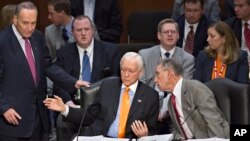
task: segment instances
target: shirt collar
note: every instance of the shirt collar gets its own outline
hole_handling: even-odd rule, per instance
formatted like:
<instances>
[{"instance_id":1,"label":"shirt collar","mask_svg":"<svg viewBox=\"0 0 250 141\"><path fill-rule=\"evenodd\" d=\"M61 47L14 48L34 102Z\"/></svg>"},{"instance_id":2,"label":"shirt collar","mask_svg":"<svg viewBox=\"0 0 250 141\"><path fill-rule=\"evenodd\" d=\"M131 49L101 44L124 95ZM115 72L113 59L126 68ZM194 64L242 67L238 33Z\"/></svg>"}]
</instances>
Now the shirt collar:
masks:
<instances>
[{"instance_id":1,"label":"shirt collar","mask_svg":"<svg viewBox=\"0 0 250 141\"><path fill-rule=\"evenodd\" d=\"M172 48L171 50L167 51L160 45L160 49L161 55L162 58L166 58L165 57L165 53L168 52L170 53L169 58L171 58L172 57L176 47ZM163 56L164 56L164 57L163 57Z\"/></svg>"},{"instance_id":2,"label":"shirt collar","mask_svg":"<svg viewBox=\"0 0 250 141\"><path fill-rule=\"evenodd\" d=\"M242 25L244 28L244 24L247 23L248 23L249 26L250 24L250 20L246 21L243 21L242 19Z\"/></svg>"},{"instance_id":3,"label":"shirt collar","mask_svg":"<svg viewBox=\"0 0 250 141\"><path fill-rule=\"evenodd\" d=\"M92 40L89 46L85 49L80 47L77 43L77 46L78 50L82 52L84 52L86 50L88 55L88 56L92 56L91 55L93 51L94 45L94 40L92 37Z\"/></svg>"},{"instance_id":4,"label":"shirt collar","mask_svg":"<svg viewBox=\"0 0 250 141\"><path fill-rule=\"evenodd\" d=\"M173 90L173 94L177 97L180 97L181 95L181 91L183 79L184 78L180 78L176 84Z\"/></svg>"},{"instance_id":5,"label":"shirt collar","mask_svg":"<svg viewBox=\"0 0 250 141\"><path fill-rule=\"evenodd\" d=\"M18 31L15 25L13 24L12 23L12 28L14 33L18 40L23 39L23 38Z\"/></svg>"},{"instance_id":6,"label":"shirt collar","mask_svg":"<svg viewBox=\"0 0 250 141\"><path fill-rule=\"evenodd\" d=\"M190 30L190 26L193 26L193 28L194 34L196 30L199 23L200 22L198 22L194 24L189 24L187 20L185 18L185 31L189 31Z\"/></svg>"},{"instance_id":7,"label":"shirt collar","mask_svg":"<svg viewBox=\"0 0 250 141\"><path fill-rule=\"evenodd\" d=\"M139 82L138 83L138 79L135 83L129 86L131 92L132 91L134 93L135 93ZM122 85L122 89L124 89L126 87L123 83Z\"/></svg>"}]
</instances>

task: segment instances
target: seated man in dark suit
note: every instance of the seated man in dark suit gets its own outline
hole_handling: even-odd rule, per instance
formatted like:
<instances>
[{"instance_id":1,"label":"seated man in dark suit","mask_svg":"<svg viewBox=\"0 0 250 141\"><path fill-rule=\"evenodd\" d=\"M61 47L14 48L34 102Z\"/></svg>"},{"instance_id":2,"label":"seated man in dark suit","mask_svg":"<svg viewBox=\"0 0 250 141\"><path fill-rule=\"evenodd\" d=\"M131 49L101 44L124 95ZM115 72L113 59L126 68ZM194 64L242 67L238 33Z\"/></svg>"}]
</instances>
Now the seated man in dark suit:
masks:
<instances>
[{"instance_id":1,"label":"seated man in dark suit","mask_svg":"<svg viewBox=\"0 0 250 141\"><path fill-rule=\"evenodd\" d=\"M119 51L117 46L111 43L100 41L94 39L95 27L91 20L86 16L78 16L74 18L72 25L72 33L76 41L76 42L67 45L58 50L56 64L60 66L69 74L75 78L83 80L92 83L100 80L106 77L113 75L119 75L119 62L120 58ZM76 107L75 102L76 104L75 98L75 94L77 94L77 90L73 91L70 93L60 87L56 86L54 88L54 93L62 98L64 102L68 105L72 107ZM63 137L67 133L60 134L60 125L57 125L58 129L58 139L64 139L68 137ZM87 64L84 59L86 57L89 59ZM87 68L89 73L86 73ZM58 123L60 120L58 117ZM77 127L74 129L77 130Z\"/></svg>"},{"instance_id":2,"label":"seated man in dark suit","mask_svg":"<svg viewBox=\"0 0 250 141\"><path fill-rule=\"evenodd\" d=\"M121 60L121 78L116 78L104 80L96 97L93 104L88 107L86 111L84 109L72 108L64 104L61 98L57 96L54 98L48 98L43 102L49 109L58 111L66 117L66 120L80 125L83 113L86 112L83 122L83 125L90 125L88 129L83 132L83 135L87 136L102 135L111 137L128 138L135 138L148 135L149 134L155 134L157 121L159 110L159 97L156 91L152 88L139 81L138 80L143 70L143 62L141 56L133 52L129 52L124 55ZM141 134L142 132L138 132L142 128L147 129L147 134ZM139 127L136 125L142 125Z\"/></svg>"},{"instance_id":3,"label":"seated man in dark suit","mask_svg":"<svg viewBox=\"0 0 250 141\"><path fill-rule=\"evenodd\" d=\"M232 17L226 20L226 22L230 25L234 32L239 42L241 49L246 51L248 52L248 56L250 56L250 37L249 39L250 33L250 0L234 0L234 5L235 17ZM250 65L250 61L249 59L249 63Z\"/></svg>"},{"instance_id":4,"label":"seated man in dark suit","mask_svg":"<svg viewBox=\"0 0 250 141\"><path fill-rule=\"evenodd\" d=\"M81 15L85 15L89 17L95 24L97 28L97 32L101 40L110 42L117 43L120 41L120 37L122 32L122 21L119 4L118 5L118 0L71 0L71 4L72 14L74 16Z\"/></svg>"},{"instance_id":5,"label":"seated man in dark suit","mask_svg":"<svg viewBox=\"0 0 250 141\"><path fill-rule=\"evenodd\" d=\"M200 51L204 49L207 45L207 30L211 20L203 14L204 7L203 6L203 0L184 0L184 14L176 20L179 26L179 39L177 43L177 46L181 47L186 51L190 53L195 57L197 56Z\"/></svg>"}]
</instances>

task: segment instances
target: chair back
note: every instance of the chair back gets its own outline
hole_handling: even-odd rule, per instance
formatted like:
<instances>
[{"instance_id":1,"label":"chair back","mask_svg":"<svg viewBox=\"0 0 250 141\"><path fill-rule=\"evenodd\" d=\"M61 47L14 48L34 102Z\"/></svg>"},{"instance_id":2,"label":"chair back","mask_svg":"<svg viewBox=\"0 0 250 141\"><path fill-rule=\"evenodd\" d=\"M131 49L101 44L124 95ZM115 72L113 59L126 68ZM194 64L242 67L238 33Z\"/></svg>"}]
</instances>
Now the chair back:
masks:
<instances>
[{"instance_id":1,"label":"chair back","mask_svg":"<svg viewBox=\"0 0 250 141\"><path fill-rule=\"evenodd\" d=\"M147 42L154 43L158 42L157 35L157 27L159 22L163 19L171 17L171 15L169 12L165 11L136 11L132 13L131 13L128 19L128 43L135 41L143 43Z\"/></svg>"},{"instance_id":2,"label":"chair back","mask_svg":"<svg viewBox=\"0 0 250 141\"><path fill-rule=\"evenodd\" d=\"M212 91L214 94L217 104L220 109L224 114L227 121L231 124L240 124L245 125L250 123L250 113L249 92L249 86L248 84L244 84L238 83L226 78L221 78L217 79L211 80L205 83Z\"/></svg>"},{"instance_id":3,"label":"chair back","mask_svg":"<svg viewBox=\"0 0 250 141\"><path fill-rule=\"evenodd\" d=\"M82 108L86 109L87 107L88 106L92 104L93 103L96 96L99 91L101 85L103 81L103 80L108 79L110 79L116 76L110 76L112 77L108 77L101 80L97 82L91 84L90 87L81 87L81 91L80 102L81 108Z\"/></svg>"},{"instance_id":4,"label":"chair back","mask_svg":"<svg viewBox=\"0 0 250 141\"><path fill-rule=\"evenodd\" d=\"M130 43L132 44L120 43L122 44L118 44L119 50L122 57L125 53L130 52L134 52L138 53L139 51L139 50L148 48L154 46L154 44L152 43Z\"/></svg>"}]
</instances>

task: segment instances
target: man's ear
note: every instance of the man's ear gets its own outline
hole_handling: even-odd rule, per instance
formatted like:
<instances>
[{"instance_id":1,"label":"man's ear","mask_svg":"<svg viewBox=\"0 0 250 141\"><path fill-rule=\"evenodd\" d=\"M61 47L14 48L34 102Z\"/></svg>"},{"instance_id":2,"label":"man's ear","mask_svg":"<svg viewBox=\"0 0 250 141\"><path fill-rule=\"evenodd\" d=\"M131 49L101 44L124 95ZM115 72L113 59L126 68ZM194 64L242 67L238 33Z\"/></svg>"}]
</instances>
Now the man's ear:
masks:
<instances>
[{"instance_id":1,"label":"man's ear","mask_svg":"<svg viewBox=\"0 0 250 141\"><path fill-rule=\"evenodd\" d=\"M17 25L17 15L14 15L13 18L13 24L16 25Z\"/></svg>"}]
</instances>

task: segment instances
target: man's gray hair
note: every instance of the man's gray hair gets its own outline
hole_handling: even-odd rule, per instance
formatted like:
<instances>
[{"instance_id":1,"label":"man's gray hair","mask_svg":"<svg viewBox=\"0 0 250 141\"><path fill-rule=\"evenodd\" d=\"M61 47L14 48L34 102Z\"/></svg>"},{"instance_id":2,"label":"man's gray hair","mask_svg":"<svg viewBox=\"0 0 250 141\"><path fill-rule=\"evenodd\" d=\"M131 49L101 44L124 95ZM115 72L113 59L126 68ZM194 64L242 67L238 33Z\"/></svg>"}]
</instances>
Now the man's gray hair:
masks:
<instances>
[{"instance_id":1,"label":"man's gray hair","mask_svg":"<svg viewBox=\"0 0 250 141\"><path fill-rule=\"evenodd\" d=\"M164 59L161 61L160 61L159 65L160 65L162 66L164 70L169 69L173 71L177 76L183 75L183 69L180 63L179 63L173 59L171 58L167 58L169 59Z\"/></svg>"},{"instance_id":2,"label":"man's gray hair","mask_svg":"<svg viewBox=\"0 0 250 141\"><path fill-rule=\"evenodd\" d=\"M25 1L20 3L17 5L15 12L15 15L18 15L22 9L36 10L38 13L37 8L32 2L28 1Z\"/></svg>"},{"instance_id":3,"label":"man's gray hair","mask_svg":"<svg viewBox=\"0 0 250 141\"><path fill-rule=\"evenodd\" d=\"M135 59L136 60L138 65L138 69L141 71L143 71L143 60L141 56L137 53L133 52L128 52L126 53L125 53L121 59L120 63L120 67L121 66L124 59Z\"/></svg>"}]
</instances>

